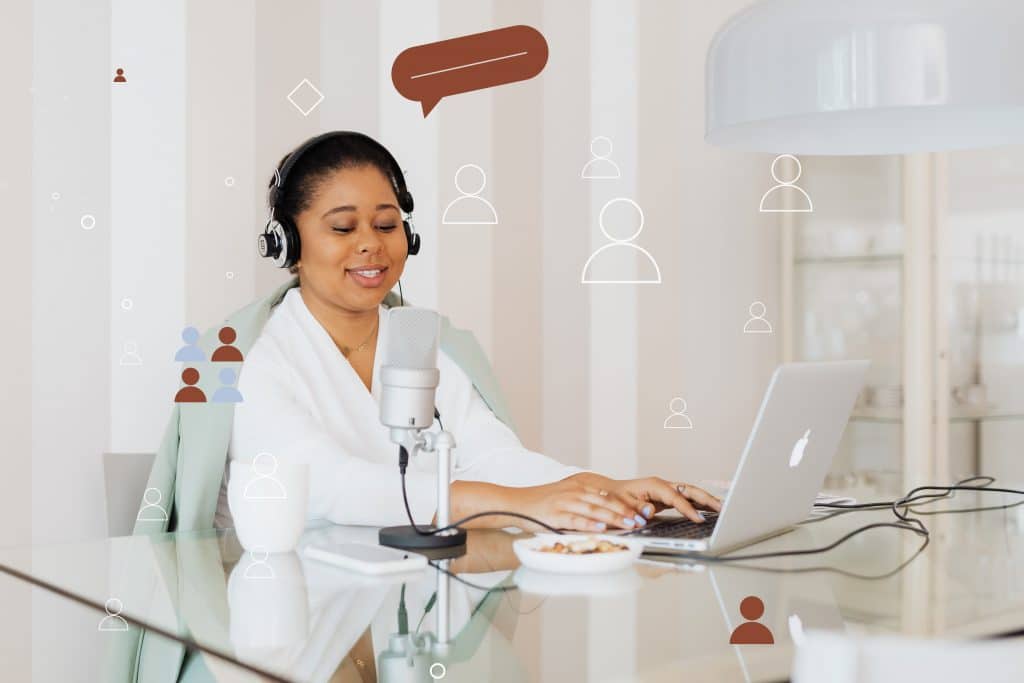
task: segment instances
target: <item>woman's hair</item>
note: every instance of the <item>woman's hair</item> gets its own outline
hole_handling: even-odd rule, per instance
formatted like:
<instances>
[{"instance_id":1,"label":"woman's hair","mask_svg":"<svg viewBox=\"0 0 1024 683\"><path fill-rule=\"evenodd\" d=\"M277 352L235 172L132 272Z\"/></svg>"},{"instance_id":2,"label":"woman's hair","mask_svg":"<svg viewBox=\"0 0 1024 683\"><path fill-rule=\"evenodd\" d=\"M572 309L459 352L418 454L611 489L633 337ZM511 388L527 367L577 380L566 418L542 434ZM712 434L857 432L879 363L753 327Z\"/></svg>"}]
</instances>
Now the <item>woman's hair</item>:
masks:
<instances>
[{"instance_id":1,"label":"woman's hair","mask_svg":"<svg viewBox=\"0 0 1024 683\"><path fill-rule=\"evenodd\" d=\"M304 151L301 157L289 172L283 186L278 193L278 200L274 210L275 218L286 217L297 229L297 216L311 205L313 195L319 184L330 174L345 168L368 166L376 167L394 187L396 181L392 176L391 162L382 149L358 135L342 135L327 138ZM279 172L294 150L282 158L277 167ZM274 187L276 173L271 176L269 187ZM293 274L297 273L297 266L293 265L288 270Z\"/></svg>"}]
</instances>

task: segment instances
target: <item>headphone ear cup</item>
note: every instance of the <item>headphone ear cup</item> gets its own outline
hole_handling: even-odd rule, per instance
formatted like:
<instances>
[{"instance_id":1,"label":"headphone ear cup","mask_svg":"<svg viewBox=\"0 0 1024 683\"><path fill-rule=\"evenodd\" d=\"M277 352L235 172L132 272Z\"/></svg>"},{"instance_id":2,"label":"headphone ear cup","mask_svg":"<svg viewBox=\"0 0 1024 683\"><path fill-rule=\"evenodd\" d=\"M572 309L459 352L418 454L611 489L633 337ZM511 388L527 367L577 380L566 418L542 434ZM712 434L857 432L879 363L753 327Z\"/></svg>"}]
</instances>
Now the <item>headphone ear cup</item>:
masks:
<instances>
[{"instance_id":1,"label":"headphone ear cup","mask_svg":"<svg viewBox=\"0 0 1024 683\"><path fill-rule=\"evenodd\" d=\"M261 256L271 258L276 267L285 267L289 252L289 241L286 230L279 220L272 219L267 224L263 233L258 238L258 251Z\"/></svg>"},{"instance_id":2,"label":"headphone ear cup","mask_svg":"<svg viewBox=\"0 0 1024 683\"><path fill-rule=\"evenodd\" d=\"M408 246L407 251L408 255L415 255L419 253L420 249L420 236L413 232L409 221L405 220L403 222L403 227L407 241Z\"/></svg>"},{"instance_id":3,"label":"headphone ear cup","mask_svg":"<svg viewBox=\"0 0 1024 683\"><path fill-rule=\"evenodd\" d=\"M289 268L299 260L301 247L298 233L291 221L286 218L282 218L279 222L284 236L284 245L282 251L282 263L280 267L285 268Z\"/></svg>"}]
</instances>

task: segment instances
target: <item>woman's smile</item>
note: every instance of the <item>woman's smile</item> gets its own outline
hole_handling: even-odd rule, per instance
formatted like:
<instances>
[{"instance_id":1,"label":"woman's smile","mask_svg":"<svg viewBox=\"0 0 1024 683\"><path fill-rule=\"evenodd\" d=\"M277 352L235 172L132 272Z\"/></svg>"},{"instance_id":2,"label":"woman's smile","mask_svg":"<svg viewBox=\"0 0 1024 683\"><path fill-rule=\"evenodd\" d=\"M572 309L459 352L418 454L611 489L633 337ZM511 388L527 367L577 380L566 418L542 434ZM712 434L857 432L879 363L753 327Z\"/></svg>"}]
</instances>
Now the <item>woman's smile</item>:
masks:
<instances>
[{"instance_id":1,"label":"woman's smile","mask_svg":"<svg viewBox=\"0 0 1024 683\"><path fill-rule=\"evenodd\" d=\"M385 280L385 274L389 267L375 264L367 266L361 266L354 268L346 269L346 273L361 287L374 288L381 286Z\"/></svg>"}]
</instances>

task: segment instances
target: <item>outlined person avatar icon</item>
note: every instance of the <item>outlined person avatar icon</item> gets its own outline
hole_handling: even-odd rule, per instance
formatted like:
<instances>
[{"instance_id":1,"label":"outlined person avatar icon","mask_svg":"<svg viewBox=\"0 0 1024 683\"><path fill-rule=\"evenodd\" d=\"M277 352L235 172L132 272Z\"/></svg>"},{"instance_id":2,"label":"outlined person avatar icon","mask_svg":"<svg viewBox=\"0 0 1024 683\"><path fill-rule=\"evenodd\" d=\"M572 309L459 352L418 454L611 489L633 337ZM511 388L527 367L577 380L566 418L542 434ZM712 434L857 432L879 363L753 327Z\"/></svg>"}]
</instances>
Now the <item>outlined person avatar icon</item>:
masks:
<instances>
[{"instance_id":1,"label":"outlined person avatar icon","mask_svg":"<svg viewBox=\"0 0 1024 683\"><path fill-rule=\"evenodd\" d=\"M288 497L284 485L274 476L277 470L278 464L275 456L268 452L262 452L257 454L253 461L252 466L255 475L246 485L243 491L243 498L250 500L284 500Z\"/></svg>"},{"instance_id":2,"label":"outlined person avatar icon","mask_svg":"<svg viewBox=\"0 0 1024 683\"><path fill-rule=\"evenodd\" d=\"M802 173L802 168L800 162L795 156L788 154L782 154L774 159L771 166L771 175L777 184L764 193L761 199L759 211L764 212L779 212L790 213L813 212L813 205L811 199L805 190L795 185ZM781 159L791 159L796 165L796 174L791 180L785 181L779 178L777 172L777 166ZM784 199L783 195L788 192L792 194L793 208L768 208L768 204L782 205ZM771 195L772 202L768 201Z\"/></svg>"},{"instance_id":3,"label":"outlined person avatar icon","mask_svg":"<svg viewBox=\"0 0 1024 683\"><path fill-rule=\"evenodd\" d=\"M174 360L182 362L202 362L206 361L206 356L203 351L197 344L200 335L198 330L194 327L188 326L181 331L181 338L186 344L176 352Z\"/></svg>"},{"instance_id":4,"label":"outlined person avatar icon","mask_svg":"<svg viewBox=\"0 0 1024 683\"><path fill-rule=\"evenodd\" d=\"M619 197L610 200L604 204L599 215L599 226L601 231L610 242L597 249L588 259L584 265L581 280L581 284L661 284L660 270L655 260L648 251L632 242L642 231L644 223L644 213L636 202L629 198ZM636 211L639 218L636 230L626 238L614 238L608 233L605 223L606 211L617 202L629 203ZM643 266L649 266L646 277L638 279L627 279L621 271L629 263L623 261L622 256L632 256L637 258ZM607 279L608 271L618 272L618 278ZM595 269L602 275L595 278ZM644 255L642 259L637 257L637 253Z\"/></svg>"},{"instance_id":5,"label":"outlined person avatar icon","mask_svg":"<svg viewBox=\"0 0 1024 683\"><path fill-rule=\"evenodd\" d=\"M124 75L124 68L116 68L116 74L113 80L114 83L124 83L128 81Z\"/></svg>"},{"instance_id":6,"label":"outlined person avatar icon","mask_svg":"<svg viewBox=\"0 0 1024 683\"><path fill-rule=\"evenodd\" d=\"M691 419L686 413L687 409L687 405L685 400L679 397L675 397L669 401L670 415L664 422L662 426L666 429L693 429L693 424Z\"/></svg>"},{"instance_id":7,"label":"outlined person avatar icon","mask_svg":"<svg viewBox=\"0 0 1024 683\"><path fill-rule=\"evenodd\" d=\"M590 148L592 159L585 164L581 172L581 177L585 179L615 179L621 177L621 172L617 164L610 159L612 148L612 141L604 136L598 136L591 141Z\"/></svg>"},{"instance_id":8,"label":"outlined person avatar icon","mask_svg":"<svg viewBox=\"0 0 1024 683\"><path fill-rule=\"evenodd\" d=\"M128 626L127 621L119 615L123 609L123 605L119 599L113 597L106 600L104 608L108 615L101 619L98 625L98 630L109 632L124 632L128 631Z\"/></svg>"},{"instance_id":9,"label":"outlined person avatar icon","mask_svg":"<svg viewBox=\"0 0 1024 683\"><path fill-rule=\"evenodd\" d=\"M454 182L461 195L449 203L445 208L442 219L442 224L498 224L497 214L492 204L487 200L479 196L486 184L486 174L480 166L473 164L464 164L457 169L454 178ZM470 178L472 174L464 172L470 168L475 169L479 174L479 186L473 191L467 191L461 183Z\"/></svg>"},{"instance_id":10,"label":"outlined person avatar icon","mask_svg":"<svg viewBox=\"0 0 1024 683\"><path fill-rule=\"evenodd\" d=\"M258 547L249 551L248 555L251 562L247 565L242 578L247 579L272 579L276 578L273 568L267 562L269 555L265 548Z\"/></svg>"},{"instance_id":11,"label":"outlined person avatar icon","mask_svg":"<svg viewBox=\"0 0 1024 683\"><path fill-rule=\"evenodd\" d=\"M145 504L140 510L137 516L137 521L143 521L164 522L168 521L168 513L160 504L163 496L158 488L147 488L144 493L143 498Z\"/></svg>"},{"instance_id":12,"label":"outlined person avatar icon","mask_svg":"<svg viewBox=\"0 0 1024 683\"><path fill-rule=\"evenodd\" d=\"M740 625L732 632L729 643L736 645L749 645L774 644L774 639L770 629L757 621L764 613L764 605L760 598L753 596L748 596L740 602L740 612L746 622Z\"/></svg>"},{"instance_id":13,"label":"outlined person avatar icon","mask_svg":"<svg viewBox=\"0 0 1024 683\"><path fill-rule=\"evenodd\" d=\"M212 398L212 403L237 403L243 400L242 396L238 389L233 386L236 379L236 373L234 369L230 368L224 368L219 372L218 377L222 386L216 390Z\"/></svg>"},{"instance_id":14,"label":"outlined person avatar icon","mask_svg":"<svg viewBox=\"0 0 1024 683\"><path fill-rule=\"evenodd\" d=\"M225 326L220 329L218 333L218 337L222 345L215 350L211 357L211 361L216 362L243 362L243 354L233 344L236 338L236 332L231 326Z\"/></svg>"},{"instance_id":15,"label":"outlined person avatar icon","mask_svg":"<svg viewBox=\"0 0 1024 683\"><path fill-rule=\"evenodd\" d=\"M200 380L200 374L197 369L189 367L183 370L181 374L181 379L187 386L180 388L175 396L174 403L199 403L206 402L206 397L203 391L194 385Z\"/></svg>"},{"instance_id":16,"label":"outlined person avatar icon","mask_svg":"<svg viewBox=\"0 0 1024 683\"><path fill-rule=\"evenodd\" d=\"M748 311L750 316L743 328L744 334L769 334L773 331L770 323L765 319L766 307L764 303L760 301L755 301L749 305Z\"/></svg>"},{"instance_id":17,"label":"outlined person avatar icon","mask_svg":"<svg viewBox=\"0 0 1024 683\"><path fill-rule=\"evenodd\" d=\"M132 340L124 341L123 348L123 352L119 360L119 364L122 366L138 366L142 365L142 360L137 351L137 343Z\"/></svg>"}]
</instances>

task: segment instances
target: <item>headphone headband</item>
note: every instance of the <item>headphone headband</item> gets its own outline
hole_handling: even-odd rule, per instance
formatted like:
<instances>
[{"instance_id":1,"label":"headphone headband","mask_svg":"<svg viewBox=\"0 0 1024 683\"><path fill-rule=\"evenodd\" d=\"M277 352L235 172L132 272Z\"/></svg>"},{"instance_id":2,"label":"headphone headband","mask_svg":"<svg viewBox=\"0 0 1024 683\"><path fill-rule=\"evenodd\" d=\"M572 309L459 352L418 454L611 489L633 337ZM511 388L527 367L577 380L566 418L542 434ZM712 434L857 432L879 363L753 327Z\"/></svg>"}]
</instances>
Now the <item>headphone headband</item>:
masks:
<instances>
[{"instance_id":1,"label":"headphone headband","mask_svg":"<svg viewBox=\"0 0 1024 683\"><path fill-rule=\"evenodd\" d=\"M325 140L340 137L356 138L371 145L384 155L390 165L391 179L395 187L400 209L407 213L412 213L412 197L407 188L403 173L397 161L386 147L367 135L356 131L327 131L308 140L288 155L282 165L275 170L274 184L271 189L269 203L272 216L279 201L282 190L289 174L304 154L310 149Z\"/></svg>"},{"instance_id":2,"label":"headphone headband","mask_svg":"<svg viewBox=\"0 0 1024 683\"><path fill-rule=\"evenodd\" d=\"M301 247L297 228L285 216L275 217L275 211L280 201L284 186L291 171L305 153L324 140L337 137L355 138L373 147L383 155L390 167L390 180L395 190L399 207L408 216L402 220L409 255L416 255L420 249L420 238L413 228L410 215L414 207L413 197L407 188L403 172L397 161L386 147L367 135L354 131L329 131L309 139L288 155L275 171L269 194L269 215L263 233L258 236L257 247L259 255L274 259L275 266L290 267L298 258Z\"/></svg>"}]
</instances>

